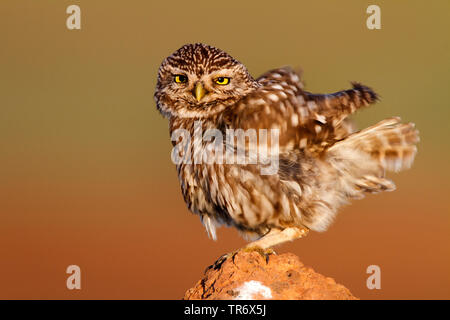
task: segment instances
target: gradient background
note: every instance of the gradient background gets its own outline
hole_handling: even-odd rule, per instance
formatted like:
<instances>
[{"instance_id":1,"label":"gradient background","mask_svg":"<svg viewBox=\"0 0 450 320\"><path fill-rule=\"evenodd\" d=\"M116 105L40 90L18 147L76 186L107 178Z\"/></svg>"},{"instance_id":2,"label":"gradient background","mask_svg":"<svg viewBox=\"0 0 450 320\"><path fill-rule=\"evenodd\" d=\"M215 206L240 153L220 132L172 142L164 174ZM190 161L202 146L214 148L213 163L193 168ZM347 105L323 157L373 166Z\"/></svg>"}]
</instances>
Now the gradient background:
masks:
<instances>
[{"instance_id":1,"label":"gradient background","mask_svg":"<svg viewBox=\"0 0 450 320\"><path fill-rule=\"evenodd\" d=\"M1 0L0 7L0 298L56 299L179 299L202 276L203 270L221 255L245 244L234 229L220 228L217 242L209 240L198 218L188 212L182 199L175 169L170 160L170 145L166 120L157 113L153 99L157 68L164 58L185 43L201 41L223 49L245 64L254 76L281 65L302 66L307 90L326 93L350 87L349 81L356 80L375 88L383 97L380 103L356 115L360 128L396 114L416 123L421 133L418 155L413 169L393 176L398 188L396 192L370 196L343 209L327 233L312 233L306 238L280 247L277 251L296 253L305 264L347 286L355 296L365 299L450 299L450 216L449 149L450 1L338 1L279 1L263 4L259 1L158 1L107 1ZM71 264L80 265L82 274L82 289L70 291L66 288L66 267ZM382 30L366 29L366 6L377 3L381 8ZM81 5L82 30L66 29L66 7L72 4ZM368 290L366 268L373 263L381 267L381 290Z\"/></svg>"}]
</instances>

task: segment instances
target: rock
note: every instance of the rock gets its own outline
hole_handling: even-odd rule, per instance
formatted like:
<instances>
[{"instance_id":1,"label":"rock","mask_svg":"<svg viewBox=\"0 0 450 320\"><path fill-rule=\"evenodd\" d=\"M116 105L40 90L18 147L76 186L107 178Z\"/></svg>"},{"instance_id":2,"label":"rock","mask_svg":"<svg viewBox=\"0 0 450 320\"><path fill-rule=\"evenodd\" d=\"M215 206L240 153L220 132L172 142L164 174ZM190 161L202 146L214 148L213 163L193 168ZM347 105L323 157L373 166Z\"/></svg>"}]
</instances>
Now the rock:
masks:
<instances>
[{"instance_id":1,"label":"rock","mask_svg":"<svg viewBox=\"0 0 450 320\"><path fill-rule=\"evenodd\" d=\"M255 251L248 252L241 250L232 258L220 259L206 270L203 278L192 288L186 292L184 299L190 300L216 299L220 300L243 299L306 300L356 300L349 290L342 285L336 283L333 279L317 273L312 269L303 265L297 256L291 253L287 253L279 255L273 254L266 257Z\"/></svg>"}]
</instances>

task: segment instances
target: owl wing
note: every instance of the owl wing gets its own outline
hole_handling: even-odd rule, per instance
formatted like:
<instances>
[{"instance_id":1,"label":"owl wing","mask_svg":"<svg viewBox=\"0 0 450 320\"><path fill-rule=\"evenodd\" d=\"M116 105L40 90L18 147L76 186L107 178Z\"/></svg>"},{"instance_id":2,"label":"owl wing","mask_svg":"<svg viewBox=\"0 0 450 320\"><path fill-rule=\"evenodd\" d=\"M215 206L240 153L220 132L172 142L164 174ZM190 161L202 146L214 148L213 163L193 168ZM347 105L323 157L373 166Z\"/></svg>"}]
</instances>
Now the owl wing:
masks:
<instances>
[{"instance_id":1,"label":"owl wing","mask_svg":"<svg viewBox=\"0 0 450 320\"><path fill-rule=\"evenodd\" d=\"M279 129L279 143L281 151L308 148L313 151L320 151L336 141L344 138L346 132L350 133L349 124L346 118L358 109L376 101L378 96L369 88L357 83L352 83L354 88L330 94L312 94L303 90L303 86L298 73L288 67L284 67L267 72L257 79L261 86L224 113L223 118L227 127L237 129Z\"/></svg>"}]
</instances>

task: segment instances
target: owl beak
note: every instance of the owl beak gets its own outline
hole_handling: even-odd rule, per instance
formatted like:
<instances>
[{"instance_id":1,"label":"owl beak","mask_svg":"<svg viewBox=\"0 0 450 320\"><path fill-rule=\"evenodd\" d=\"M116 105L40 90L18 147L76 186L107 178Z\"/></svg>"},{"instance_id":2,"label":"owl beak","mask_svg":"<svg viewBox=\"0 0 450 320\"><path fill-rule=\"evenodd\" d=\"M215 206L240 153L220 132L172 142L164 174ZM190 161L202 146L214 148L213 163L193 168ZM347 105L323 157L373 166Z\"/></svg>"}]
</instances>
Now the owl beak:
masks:
<instances>
[{"instance_id":1,"label":"owl beak","mask_svg":"<svg viewBox=\"0 0 450 320\"><path fill-rule=\"evenodd\" d=\"M198 82L195 87L194 92L194 94L198 102L205 96L206 92L206 91L203 86L200 82Z\"/></svg>"}]
</instances>

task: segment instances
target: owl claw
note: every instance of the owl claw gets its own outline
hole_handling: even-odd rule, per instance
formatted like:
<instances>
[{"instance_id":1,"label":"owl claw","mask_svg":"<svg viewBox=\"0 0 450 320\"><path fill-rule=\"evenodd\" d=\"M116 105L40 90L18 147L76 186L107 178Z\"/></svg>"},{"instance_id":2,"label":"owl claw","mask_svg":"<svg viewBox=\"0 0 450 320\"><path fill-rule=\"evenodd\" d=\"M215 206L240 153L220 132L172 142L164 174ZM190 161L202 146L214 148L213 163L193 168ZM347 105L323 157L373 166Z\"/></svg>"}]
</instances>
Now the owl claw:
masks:
<instances>
[{"instance_id":1,"label":"owl claw","mask_svg":"<svg viewBox=\"0 0 450 320\"><path fill-rule=\"evenodd\" d=\"M206 268L205 273L210 269L216 270L220 269L220 268L225 261L230 257L230 253L226 253L218 258L214 263Z\"/></svg>"},{"instance_id":2,"label":"owl claw","mask_svg":"<svg viewBox=\"0 0 450 320\"><path fill-rule=\"evenodd\" d=\"M268 263L270 258L270 255L276 254L276 252L271 248L264 249L258 246L251 246L249 247L244 247L228 253L224 254L217 259L214 263L206 268L205 272L211 269L217 270L220 269L224 262L231 258L233 263L234 263L235 256L240 252L256 252L262 256L265 260L267 264Z\"/></svg>"},{"instance_id":3,"label":"owl claw","mask_svg":"<svg viewBox=\"0 0 450 320\"><path fill-rule=\"evenodd\" d=\"M224 254L217 259L214 263L206 268L205 272L210 269L219 270L222 265L224 262L230 258L234 261L234 258L236 254L237 254L239 250L238 250Z\"/></svg>"}]
</instances>

